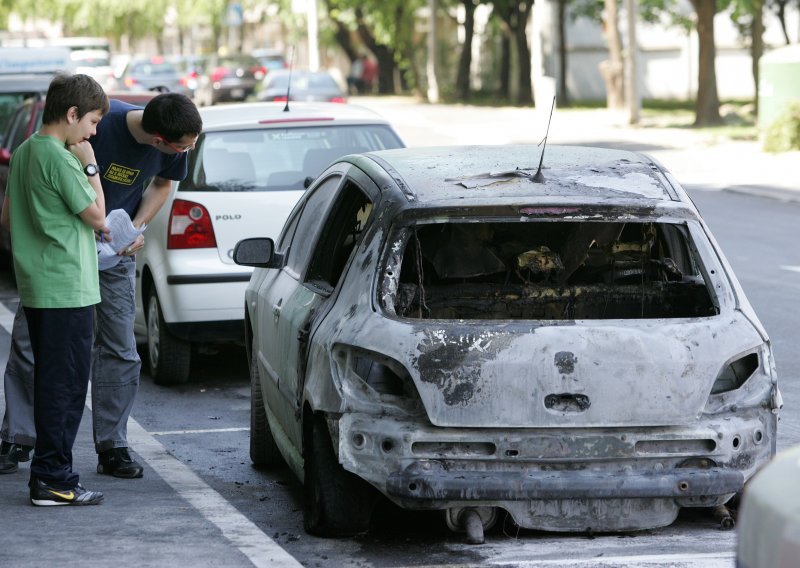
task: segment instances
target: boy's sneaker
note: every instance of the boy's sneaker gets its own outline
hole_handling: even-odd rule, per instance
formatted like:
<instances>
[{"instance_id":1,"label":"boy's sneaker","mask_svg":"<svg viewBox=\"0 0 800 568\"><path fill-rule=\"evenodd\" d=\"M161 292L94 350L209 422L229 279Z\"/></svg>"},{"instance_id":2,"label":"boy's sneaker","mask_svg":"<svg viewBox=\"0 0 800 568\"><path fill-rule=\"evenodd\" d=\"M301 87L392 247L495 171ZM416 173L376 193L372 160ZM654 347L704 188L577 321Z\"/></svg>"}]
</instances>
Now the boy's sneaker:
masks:
<instances>
[{"instance_id":1,"label":"boy's sneaker","mask_svg":"<svg viewBox=\"0 0 800 568\"><path fill-rule=\"evenodd\" d=\"M63 490L52 488L42 481L37 479L32 481L30 485L30 499L32 504L36 506L59 506L68 505L73 506L96 505L102 503L104 497L101 492L87 490L80 484L73 488L68 490Z\"/></svg>"},{"instance_id":2,"label":"boy's sneaker","mask_svg":"<svg viewBox=\"0 0 800 568\"><path fill-rule=\"evenodd\" d=\"M97 472L101 474L106 474L121 478L141 478L143 475L143 467L136 461L131 458L128 448L124 447L115 448L99 453L98 460Z\"/></svg>"},{"instance_id":3,"label":"boy's sneaker","mask_svg":"<svg viewBox=\"0 0 800 568\"><path fill-rule=\"evenodd\" d=\"M0 444L0 474L9 474L18 471L18 462L25 462L30 460L30 454L33 448L29 446L2 441Z\"/></svg>"}]
</instances>

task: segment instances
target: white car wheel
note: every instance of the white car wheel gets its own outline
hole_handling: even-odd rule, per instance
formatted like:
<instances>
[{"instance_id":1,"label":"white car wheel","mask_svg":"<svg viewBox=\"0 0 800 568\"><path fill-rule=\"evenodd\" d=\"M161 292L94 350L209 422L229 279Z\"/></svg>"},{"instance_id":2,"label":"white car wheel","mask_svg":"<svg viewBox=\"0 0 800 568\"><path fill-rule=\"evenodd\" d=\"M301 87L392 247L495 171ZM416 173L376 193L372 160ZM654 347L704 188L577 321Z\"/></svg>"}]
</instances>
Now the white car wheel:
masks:
<instances>
[{"instance_id":1,"label":"white car wheel","mask_svg":"<svg viewBox=\"0 0 800 568\"><path fill-rule=\"evenodd\" d=\"M191 344L175 337L167 330L159 304L156 292L152 290L150 296L148 305L147 328L147 338L150 373L157 384L183 384L189 379Z\"/></svg>"}]
</instances>

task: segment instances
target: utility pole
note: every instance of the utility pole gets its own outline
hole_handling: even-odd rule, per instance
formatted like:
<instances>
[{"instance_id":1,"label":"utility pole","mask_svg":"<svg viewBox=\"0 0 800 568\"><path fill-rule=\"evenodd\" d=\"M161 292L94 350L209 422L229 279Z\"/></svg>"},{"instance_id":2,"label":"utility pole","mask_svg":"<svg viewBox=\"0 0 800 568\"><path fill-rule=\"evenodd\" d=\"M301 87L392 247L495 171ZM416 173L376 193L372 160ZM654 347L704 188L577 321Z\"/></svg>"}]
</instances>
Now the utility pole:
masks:
<instances>
[{"instance_id":1,"label":"utility pole","mask_svg":"<svg viewBox=\"0 0 800 568\"><path fill-rule=\"evenodd\" d=\"M628 38L627 47L625 92L626 106L628 114L628 120L629 124L638 124L640 119L641 101L641 97L639 89L638 70L638 46L636 34L636 20L638 8L638 4L637 0L625 0L625 4L627 15L627 34Z\"/></svg>"},{"instance_id":2,"label":"utility pole","mask_svg":"<svg viewBox=\"0 0 800 568\"><path fill-rule=\"evenodd\" d=\"M427 41L427 61L426 70L428 86L427 93L428 102L435 104L439 102L439 94L438 83L436 73L436 0L428 0L429 18L429 27Z\"/></svg>"}]
</instances>

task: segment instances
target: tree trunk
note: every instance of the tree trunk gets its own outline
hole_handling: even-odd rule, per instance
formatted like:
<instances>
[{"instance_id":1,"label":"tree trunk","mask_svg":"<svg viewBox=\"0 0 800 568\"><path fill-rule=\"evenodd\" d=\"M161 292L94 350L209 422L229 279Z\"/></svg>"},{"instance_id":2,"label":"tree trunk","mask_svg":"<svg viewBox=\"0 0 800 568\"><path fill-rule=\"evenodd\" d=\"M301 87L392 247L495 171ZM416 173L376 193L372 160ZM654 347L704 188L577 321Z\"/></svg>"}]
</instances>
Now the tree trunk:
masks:
<instances>
[{"instance_id":1,"label":"tree trunk","mask_svg":"<svg viewBox=\"0 0 800 568\"><path fill-rule=\"evenodd\" d=\"M531 70L531 55L527 35L527 27L530 16L533 0L521 0L517 6L516 25L515 34L517 49L519 68L519 82L518 103L524 105L533 105L533 96Z\"/></svg>"},{"instance_id":2,"label":"tree trunk","mask_svg":"<svg viewBox=\"0 0 800 568\"><path fill-rule=\"evenodd\" d=\"M789 0L775 0L775 6L776 15L779 21L786 45L790 45L791 41L788 32L786 22L786 6ZM800 3L798 3L798 8L800 8Z\"/></svg>"},{"instance_id":3,"label":"tree trunk","mask_svg":"<svg viewBox=\"0 0 800 568\"><path fill-rule=\"evenodd\" d=\"M617 4L617 0L605 0L606 19L605 24L605 33L608 43L609 59L600 63L600 71L606 85L607 103L608 108L617 109L624 108L624 66L622 56L622 45L619 28Z\"/></svg>"},{"instance_id":4,"label":"tree trunk","mask_svg":"<svg viewBox=\"0 0 800 568\"><path fill-rule=\"evenodd\" d=\"M698 89L695 110L695 126L703 126L721 123L715 67L715 61L716 51L715 46L714 17L716 13L716 0L691 0L697 16L697 29L699 42Z\"/></svg>"},{"instance_id":5,"label":"tree trunk","mask_svg":"<svg viewBox=\"0 0 800 568\"><path fill-rule=\"evenodd\" d=\"M501 39L500 81L499 95L503 99L508 100L510 97L510 82L511 60L511 46L510 37L504 33Z\"/></svg>"},{"instance_id":6,"label":"tree trunk","mask_svg":"<svg viewBox=\"0 0 800 568\"><path fill-rule=\"evenodd\" d=\"M753 0L753 15L752 30L751 51L752 71L755 87L755 97L754 104L756 117L758 115L759 93L759 62L764 50L763 34L764 32L763 9L763 0Z\"/></svg>"},{"instance_id":7,"label":"tree trunk","mask_svg":"<svg viewBox=\"0 0 800 568\"><path fill-rule=\"evenodd\" d=\"M331 0L326 0L325 3L328 17L333 21L335 29L335 39L347 56L351 63L358 58L358 53L356 49L353 45L352 39L350 31L346 25L332 16Z\"/></svg>"},{"instance_id":8,"label":"tree trunk","mask_svg":"<svg viewBox=\"0 0 800 568\"><path fill-rule=\"evenodd\" d=\"M465 20L464 24L465 38L459 60L456 81L456 93L457 99L465 102L469 100L471 91L470 86L470 72L472 57L472 46L474 34L474 16L475 6L472 0L461 0L465 10Z\"/></svg>"},{"instance_id":9,"label":"tree trunk","mask_svg":"<svg viewBox=\"0 0 800 568\"><path fill-rule=\"evenodd\" d=\"M566 10L567 0L558 0L557 5L558 45L559 53L558 57L559 67L559 82L558 86L557 99L559 107L565 107L569 105L569 94L567 84L567 71L568 67L567 62L566 19Z\"/></svg>"},{"instance_id":10,"label":"tree trunk","mask_svg":"<svg viewBox=\"0 0 800 568\"><path fill-rule=\"evenodd\" d=\"M395 69L396 65L393 52L387 45L379 45L363 20L363 14L360 9L356 9L357 25L357 31L362 41L375 56L378 64L378 92L381 94L395 94Z\"/></svg>"}]
</instances>

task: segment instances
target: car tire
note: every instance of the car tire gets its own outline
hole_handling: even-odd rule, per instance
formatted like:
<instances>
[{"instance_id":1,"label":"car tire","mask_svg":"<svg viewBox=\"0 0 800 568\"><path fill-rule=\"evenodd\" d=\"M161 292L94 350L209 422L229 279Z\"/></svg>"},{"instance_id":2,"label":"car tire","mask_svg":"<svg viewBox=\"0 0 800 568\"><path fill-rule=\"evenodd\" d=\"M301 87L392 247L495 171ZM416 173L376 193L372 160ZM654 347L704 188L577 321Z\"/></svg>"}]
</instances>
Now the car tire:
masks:
<instances>
[{"instance_id":1,"label":"car tire","mask_svg":"<svg viewBox=\"0 0 800 568\"><path fill-rule=\"evenodd\" d=\"M372 513L378 497L377 490L356 475L347 471L340 465L334 452L326 423L321 414L315 414L307 419L312 423L306 425L307 435L304 446L304 473L305 477L304 490L305 503L304 516L304 529L310 534L322 537L349 537L365 533L369 528Z\"/></svg>"},{"instance_id":2,"label":"car tire","mask_svg":"<svg viewBox=\"0 0 800 568\"><path fill-rule=\"evenodd\" d=\"M250 364L251 397L250 414L250 458L254 466L261 468L270 468L280 465L283 460L279 450L273 438L266 414L257 366L257 352L254 340Z\"/></svg>"},{"instance_id":3,"label":"car tire","mask_svg":"<svg viewBox=\"0 0 800 568\"><path fill-rule=\"evenodd\" d=\"M147 324L147 342L150 373L156 384L166 385L183 384L189 379L191 344L173 336L167 329L155 290L152 290L148 301Z\"/></svg>"}]
</instances>

